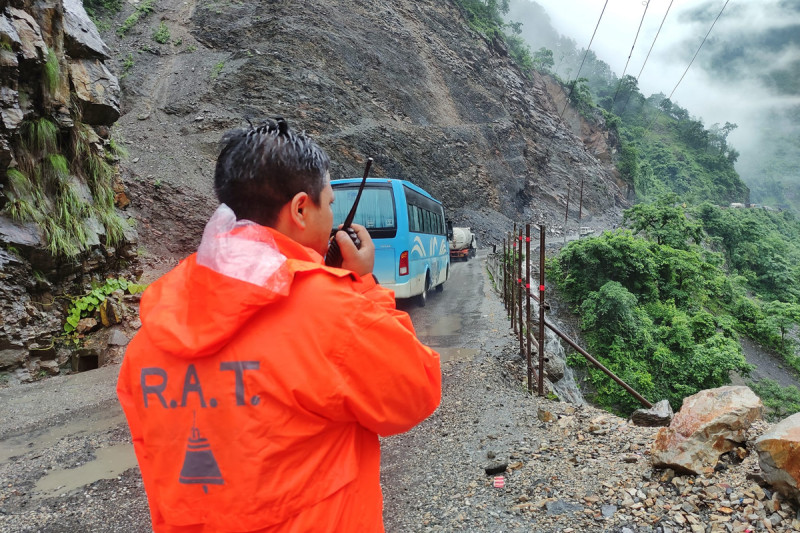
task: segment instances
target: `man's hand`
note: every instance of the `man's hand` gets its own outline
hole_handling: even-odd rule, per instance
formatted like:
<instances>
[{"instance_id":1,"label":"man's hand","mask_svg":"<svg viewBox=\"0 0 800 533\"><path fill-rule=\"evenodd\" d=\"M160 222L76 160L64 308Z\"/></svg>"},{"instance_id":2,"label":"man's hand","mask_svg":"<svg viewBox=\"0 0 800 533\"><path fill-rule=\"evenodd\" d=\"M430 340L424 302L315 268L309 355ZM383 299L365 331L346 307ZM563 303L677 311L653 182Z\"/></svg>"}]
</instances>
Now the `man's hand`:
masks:
<instances>
[{"instance_id":1,"label":"man's hand","mask_svg":"<svg viewBox=\"0 0 800 533\"><path fill-rule=\"evenodd\" d=\"M350 270L354 272L360 276L364 276L372 273L374 266L374 259L375 249L374 244L366 228L358 224L352 224L352 229L355 230L358 237L361 242L361 248L357 248L345 231L337 231L335 238L339 246L342 257L342 268Z\"/></svg>"}]
</instances>

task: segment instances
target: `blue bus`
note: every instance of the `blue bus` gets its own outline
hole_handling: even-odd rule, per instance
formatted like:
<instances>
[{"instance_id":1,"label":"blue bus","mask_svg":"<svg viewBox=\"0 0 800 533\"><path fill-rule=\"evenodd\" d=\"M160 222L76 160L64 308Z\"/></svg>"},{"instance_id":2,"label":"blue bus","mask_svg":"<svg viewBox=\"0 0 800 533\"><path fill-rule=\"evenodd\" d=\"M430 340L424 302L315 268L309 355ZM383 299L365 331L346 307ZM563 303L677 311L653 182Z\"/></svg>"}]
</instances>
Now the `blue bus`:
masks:
<instances>
[{"instance_id":1,"label":"blue bus","mask_svg":"<svg viewBox=\"0 0 800 533\"><path fill-rule=\"evenodd\" d=\"M376 247L374 273L381 285L394 291L397 298L417 297L419 305L425 306L430 289L441 291L450 274L450 259L444 210L442 204L421 188L405 180L378 178L368 178L357 209L354 222L366 226ZM336 198L333 204L334 228L342 224L352 206L362 179L342 179L330 181Z\"/></svg>"}]
</instances>

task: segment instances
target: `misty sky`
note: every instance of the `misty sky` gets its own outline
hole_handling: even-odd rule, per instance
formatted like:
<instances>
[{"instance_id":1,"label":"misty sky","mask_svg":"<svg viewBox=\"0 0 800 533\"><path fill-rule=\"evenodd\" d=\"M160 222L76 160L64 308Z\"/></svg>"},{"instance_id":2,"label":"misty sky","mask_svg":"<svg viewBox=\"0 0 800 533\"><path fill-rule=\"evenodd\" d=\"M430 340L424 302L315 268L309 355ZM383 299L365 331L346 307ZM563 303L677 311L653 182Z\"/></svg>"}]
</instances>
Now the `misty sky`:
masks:
<instances>
[{"instance_id":1,"label":"misty sky","mask_svg":"<svg viewBox=\"0 0 800 533\"><path fill-rule=\"evenodd\" d=\"M771 112L777 111L778 122L787 115L786 111L800 104L800 0L730 0L697 58L672 97L673 101L685 108L708 127L715 123L735 122L740 127L730 135L729 142L742 153L737 168L745 177L761 150L765 129L777 127L775 115L766 120ZM640 90L646 97L659 92L670 95L726 0L674 0L651 54L639 79ZM609 0L591 48L620 77L630 56L626 74L638 76L671 0L619 0L618 0ZM579 50L588 45L604 4L604 0L536 0L546 10L556 31L575 40ZM535 50L547 44L535 41L548 38L543 23L529 0L513 0L508 20L523 22L523 35ZM798 124L789 122L779 126L792 134L798 133ZM647 12L632 54L631 49L646 6ZM557 72L564 78L567 72Z\"/></svg>"}]
</instances>

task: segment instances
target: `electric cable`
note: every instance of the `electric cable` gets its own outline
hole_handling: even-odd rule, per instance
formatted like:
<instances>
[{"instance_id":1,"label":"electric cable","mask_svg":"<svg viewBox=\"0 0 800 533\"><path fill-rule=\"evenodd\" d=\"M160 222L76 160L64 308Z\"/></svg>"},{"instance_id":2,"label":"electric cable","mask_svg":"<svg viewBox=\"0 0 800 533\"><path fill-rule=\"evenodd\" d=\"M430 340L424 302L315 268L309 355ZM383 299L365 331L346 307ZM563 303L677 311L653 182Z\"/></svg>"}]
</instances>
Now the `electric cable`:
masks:
<instances>
[{"instance_id":1,"label":"electric cable","mask_svg":"<svg viewBox=\"0 0 800 533\"><path fill-rule=\"evenodd\" d=\"M637 80L639 79L645 67L656 42L673 3L675 0L671 0L669 5L659 27L659 28L653 41L640 71L637 76Z\"/></svg>"},{"instance_id":2,"label":"electric cable","mask_svg":"<svg viewBox=\"0 0 800 533\"><path fill-rule=\"evenodd\" d=\"M639 34L649 6L650 0L646 0L645 4L645 8L639 25L628 57L622 74L620 77L616 91L614 97L612 101L612 107L615 102L625 75L631 58L635 48L636 43L638 39Z\"/></svg>"},{"instance_id":3,"label":"electric cable","mask_svg":"<svg viewBox=\"0 0 800 533\"><path fill-rule=\"evenodd\" d=\"M707 33L703 39L689 64L687 66L681 77L678 81L670 94L666 99L671 99L674 93L684 78L693 63L717 22L723 13L730 0L726 0L724 5L715 19ZM648 126L647 130L650 130L652 126L659 116L662 111L660 105L658 112Z\"/></svg>"},{"instance_id":4,"label":"electric cable","mask_svg":"<svg viewBox=\"0 0 800 533\"><path fill-rule=\"evenodd\" d=\"M641 76L644 69L648 61L655 44L660 34L660 32L668 15L674 0L670 0L670 3L667 9L656 34L649 50L642 66L636 78L637 82ZM624 114L630 99L631 93L629 93L624 106L621 112L620 111L620 116Z\"/></svg>"},{"instance_id":5,"label":"electric cable","mask_svg":"<svg viewBox=\"0 0 800 533\"><path fill-rule=\"evenodd\" d=\"M581 64L575 77L574 81L576 82L582 69L589 51L598 29L601 21L609 0L606 0L588 46L586 50ZM574 82L571 87L568 95L566 99L564 107L559 115L559 119L563 119L563 114L565 111L570 99L575 86Z\"/></svg>"},{"instance_id":6,"label":"electric cable","mask_svg":"<svg viewBox=\"0 0 800 533\"><path fill-rule=\"evenodd\" d=\"M717 22L721 16L725 8L728 4L730 0L726 0L720 12L717 16L703 40L698 48L689 64L681 77L676 85L673 89L668 98L671 98L677 88L680 84L699 53L701 49L714 27Z\"/></svg>"}]
</instances>

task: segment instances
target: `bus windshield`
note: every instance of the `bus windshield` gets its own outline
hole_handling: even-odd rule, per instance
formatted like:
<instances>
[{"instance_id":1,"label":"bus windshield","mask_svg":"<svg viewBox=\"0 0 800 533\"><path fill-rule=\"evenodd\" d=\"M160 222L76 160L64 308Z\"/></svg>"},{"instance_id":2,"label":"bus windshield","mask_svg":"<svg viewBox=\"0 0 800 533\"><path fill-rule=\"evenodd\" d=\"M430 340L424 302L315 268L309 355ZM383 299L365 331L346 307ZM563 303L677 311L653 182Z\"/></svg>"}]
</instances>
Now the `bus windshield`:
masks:
<instances>
[{"instance_id":1,"label":"bus windshield","mask_svg":"<svg viewBox=\"0 0 800 533\"><path fill-rule=\"evenodd\" d=\"M364 189L354 219L354 223L360 224L368 229L372 237L381 238L394 237L397 230L397 224L396 213L392 190L389 186L378 186L367 184ZM334 217L334 228L343 223L353 204L358 192L358 184L334 187L335 200L332 206Z\"/></svg>"}]
</instances>

